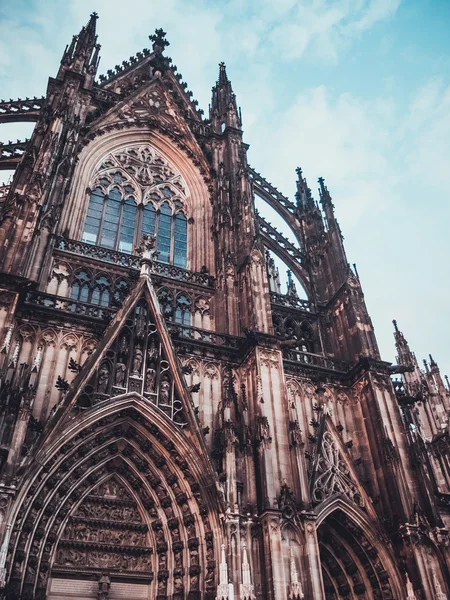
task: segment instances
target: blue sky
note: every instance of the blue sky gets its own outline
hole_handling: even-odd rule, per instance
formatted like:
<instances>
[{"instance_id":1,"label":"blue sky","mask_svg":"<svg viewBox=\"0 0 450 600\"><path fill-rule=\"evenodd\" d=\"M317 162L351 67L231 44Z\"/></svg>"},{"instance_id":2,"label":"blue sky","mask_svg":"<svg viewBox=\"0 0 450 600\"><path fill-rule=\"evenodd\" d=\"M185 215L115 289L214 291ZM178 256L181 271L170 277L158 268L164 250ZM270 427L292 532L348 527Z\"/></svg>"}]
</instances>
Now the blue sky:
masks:
<instances>
[{"instance_id":1,"label":"blue sky","mask_svg":"<svg viewBox=\"0 0 450 600\"><path fill-rule=\"evenodd\" d=\"M172 45L167 50L206 113L210 99L210 90L217 77L219 61L224 60L242 111L250 164L291 198L295 189L295 167L300 165L316 198L317 178L323 175L330 190L345 239L348 261L356 263L384 359L395 359L391 320L395 317L420 360L431 352L444 373L450 373L449 261L450 249L450 166L450 42L448 36L450 4L447 0L248 0L152 0L129 0L125 3L114 0L20 0L0 6L0 97L37 96L45 93L48 76L55 76L64 47L87 20L93 9L99 13L98 30L102 50L101 73L150 44L147 36L162 25ZM29 124L0 126L0 140L22 138L29 130Z\"/></svg>"}]
</instances>

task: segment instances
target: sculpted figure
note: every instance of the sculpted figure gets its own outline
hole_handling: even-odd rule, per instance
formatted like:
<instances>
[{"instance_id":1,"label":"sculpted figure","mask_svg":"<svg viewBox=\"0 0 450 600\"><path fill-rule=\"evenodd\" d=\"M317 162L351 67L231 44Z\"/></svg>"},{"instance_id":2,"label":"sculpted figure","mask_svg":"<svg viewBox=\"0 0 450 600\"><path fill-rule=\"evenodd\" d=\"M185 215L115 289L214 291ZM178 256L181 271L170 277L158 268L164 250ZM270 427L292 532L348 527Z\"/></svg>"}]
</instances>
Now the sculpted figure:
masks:
<instances>
[{"instance_id":1,"label":"sculpted figure","mask_svg":"<svg viewBox=\"0 0 450 600\"><path fill-rule=\"evenodd\" d=\"M134 354L133 363L133 375L140 375L141 373L142 364L143 360L143 354L141 348L138 346L136 346Z\"/></svg>"},{"instance_id":2,"label":"sculpted figure","mask_svg":"<svg viewBox=\"0 0 450 600\"><path fill-rule=\"evenodd\" d=\"M151 366L146 370L145 392L150 393L154 393L155 387L155 383L156 373L155 369Z\"/></svg>"},{"instance_id":3,"label":"sculpted figure","mask_svg":"<svg viewBox=\"0 0 450 600\"><path fill-rule=\"evenodd\" d=\"M163 405L168 405L170 404L169 400L170 392L170 383L171 382L166 379L165 379L161 381L160 390L160 396L159 403Z\"/></svg>"},{"instance_id":4,"label":"sculpted figure","mask_svg":"<svg viewBox=\"0 0 450 600\"><path fill-rule=\"evenodd\" d=\"M126 371L126 366L123 362L118 362L116 366L116 368L115 385L119 387L124 387L124 382Z\"/></svg>"},{"instance_id":5,"label":"sculpted figure","mask_svg":"<svg viewBox=\"0 0 450 600\"><path fill-rule=\"evenodd\" d=\"M109 371L107 365L104 364L101 368L99 372L98 387L98 393L105 394L106 394L109 381Z\"/></svg>"}]
</instances>

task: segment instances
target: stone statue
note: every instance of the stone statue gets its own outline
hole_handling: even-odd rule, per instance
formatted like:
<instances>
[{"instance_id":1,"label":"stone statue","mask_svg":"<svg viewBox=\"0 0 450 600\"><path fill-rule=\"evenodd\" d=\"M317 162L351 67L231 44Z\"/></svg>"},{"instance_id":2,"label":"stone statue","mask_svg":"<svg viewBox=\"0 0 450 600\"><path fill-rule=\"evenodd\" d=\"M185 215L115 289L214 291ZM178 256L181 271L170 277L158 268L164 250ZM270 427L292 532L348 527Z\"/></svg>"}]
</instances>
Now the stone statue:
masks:
<instances>
[{"instance_id":1,"label":"stone statue","mask_svg":"<svg viewBox=\"0 0 450 600\"><path fill-rule=\"evenodd\" d=\"M116 368L115 385L119 387L124 387L124 382L126 371L126 366L123 362L118 362L116 366Z\"/></svg>"},{"instance_id":2,"label":"stone statue","mask_svg":"<svg viewBox=\"0 0 450 600\"><path fill-rule=\"evenodd\" d=\"M109 370L106 364L104 364L101 368L99 372L98 385L98 393L102 394L106 394L107 392L108 385L109 381Z\"/></svg>"},{"instance_id":3,"label":"stone statue","mask_svg":"<svg viewBox=\"0 0 450 600\"><path fill-rule=\"evenodd\" d=\"M155 369L151 366L146 370L145 393L154 393L155 387L155 383L156 373Z\"/></svg>"},{"instance_id":4,"label":"stone statue","mask_svg":"<svg viewBox=\"0 0 450 600\"><path fill-rule=\"evenodd\" d=\"M170 392L170 383L171 382L164 378L161 382L160 389L160 393L159 404L168 405L170 404L170 398L169 400Z\"/></svg>"},{"instance_id":5,"label":"stone statue","mask_svg":"<svg viewBox=\"0 0 450 600\"><path fill-rule=\"evenodd\" d=\"M103 573L100 577L98 584L98 591L97 596L98 600L109 600L109 593L111 586L111 581L109 576L107 573Z\"/></svg>"},{"instance_id":6,"label":"stone statue","mask_svg":"<svg viewBox=\"0 0 450 600\"><path fill-rule=\"evenodd\" d=\"M143 359L143 354L141 349L138 345L135 349L133 361L133 375L141 375L141 371Z\"/></svg>"}]
</instances>

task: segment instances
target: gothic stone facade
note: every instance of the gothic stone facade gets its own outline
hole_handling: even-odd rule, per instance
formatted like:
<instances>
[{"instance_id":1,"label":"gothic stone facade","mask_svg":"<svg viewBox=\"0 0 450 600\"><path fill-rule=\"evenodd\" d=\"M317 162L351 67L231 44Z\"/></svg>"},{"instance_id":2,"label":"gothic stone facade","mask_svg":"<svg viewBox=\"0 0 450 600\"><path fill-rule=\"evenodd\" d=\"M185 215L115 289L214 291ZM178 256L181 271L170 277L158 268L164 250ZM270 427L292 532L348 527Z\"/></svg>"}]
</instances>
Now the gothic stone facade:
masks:
<instances>
[{"instance_id":1,"label":"gothic stone facade","mask_svg":"<svg viewBox=\"0 0 450 600\"><path fill-rule=\"evenodd\" d=\"M248 165L236 99L222 63L207 120L165 50L168 43L161 29L150 37L152 46L96 80L99 56L95 13L65 51L56 78L50 78L46 97L0 103L0 121L36 121L31 140L0 145L1 168L17 168L11 185L1 189L0 248L1 289L0 294L0 595L9 599L118 598L214 600L389 599L443 599L449 596L450 545L449 392L434 361L422 371L396 325L397 366L381 360L357 274L348 265L330 194L320 179L320 207L315 203L299 168L295 203L288 199ZM254 210L256 194L282 216L298 240L294 245ZM292 277L283 295L271 253L279 257L302 284L309 299L299 299Z\"/></svg>"}]
</instances>

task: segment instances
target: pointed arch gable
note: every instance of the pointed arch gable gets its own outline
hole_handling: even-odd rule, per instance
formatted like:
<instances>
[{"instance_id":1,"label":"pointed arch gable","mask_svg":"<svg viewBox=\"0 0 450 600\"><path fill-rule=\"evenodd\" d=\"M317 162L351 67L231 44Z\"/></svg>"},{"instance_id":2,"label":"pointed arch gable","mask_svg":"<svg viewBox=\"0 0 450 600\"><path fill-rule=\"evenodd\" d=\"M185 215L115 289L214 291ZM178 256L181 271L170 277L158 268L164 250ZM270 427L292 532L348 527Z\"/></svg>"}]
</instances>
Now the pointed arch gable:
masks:
<instances>
[{"instance_id":1,"label":"pointed arch gable","mask_svg":"<svg viewBox=\"0 0 450 600\"><path fill-rule=\"evenodd\" d=\"M218 516L221 510L215 482L210 479L198 452L190 440L137 394L128 394L112 405L98 406L69 423L58 439L27 470L14 510L13 536L10 547L9 578L9 598L17 598L37 590L44 597L48 574L57 562L57 547L70 520L77 523L77 509L99 483L112 476L122 478L135 499L149 529L149 540L140 554L127 546L118 554L110 545L101 544L94 547L114 557L112 571L118 559L152 553L156 556L145 567L147 579L169 582L169 586L183 585L186 590L198 591L202 572L205 589L211 589L215 584L215 563L218 539L222 536ZM74 540L75 547L84 552L90 549ZM65 571L65 563L61 560L56 570ZM82 563L82 572L90 565ZM95 519L92 525L100 525Z\"/></svg>"},{"instance_id":2,"label":"pointed arch gable","mask_svg":"<svg viewBox=\"0 0 450 600\"><path fill-rule=\"evenodd\" d=\"M371 500L361 483L355 468L346 448L329 414L324 414L321 422L313 464L310 483L311 497L317 497L315 490L317 486L321 485L323 490L323 500L319 503L319 507L332 500L335 495L346 497L350 495L356 507L356 496L359 500L359 505L373 518L377 517ZM335 477L337 485L332 482ZM337 493L338 489L342 493Z\"/></svg>"},{"instance_id":3,"label":"pointed arch gable","mask_svg":"<svg viewBox=\"0 0 450 600\"><path fill-rule=\"evenodd\" d=\"M372 583L380 588L383 597L399 599L403 597L403 582L395 560L390 542L375 518L369 516L342 494L333 497L323 503L315 509L317 516L316 525L318 529L320 538L320 530L327 527L330 521L339 524L341 535L351 541L352 553L357 555L359 563L364 565L367 573L373 572ZM327 529L327 535L334 532Z\"/></svg>"}]
</instances>

